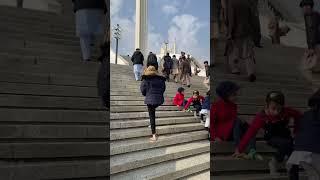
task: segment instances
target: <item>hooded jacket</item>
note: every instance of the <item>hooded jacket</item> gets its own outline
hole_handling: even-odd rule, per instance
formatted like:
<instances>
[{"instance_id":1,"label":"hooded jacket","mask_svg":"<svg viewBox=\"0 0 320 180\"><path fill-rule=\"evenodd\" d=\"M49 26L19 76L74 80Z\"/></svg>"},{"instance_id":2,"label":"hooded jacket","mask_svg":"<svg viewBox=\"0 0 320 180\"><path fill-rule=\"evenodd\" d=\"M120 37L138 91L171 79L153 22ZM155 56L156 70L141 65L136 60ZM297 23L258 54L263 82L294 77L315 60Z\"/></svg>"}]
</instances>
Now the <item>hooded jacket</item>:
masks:
<instances>
[{"instance_id":1,"label":"hooded jacket","mask_svg":"<svg viewBox=\"0 0 320 180\"><path fill-rule=\"evenodd\" d=\"M142 51L135 51L132 57L131 56L131 60L133 64L133 65L138 64L139 64L143 65L144 59L144 57L142 53L140 52Z\"/></svg>"}]
</instances>

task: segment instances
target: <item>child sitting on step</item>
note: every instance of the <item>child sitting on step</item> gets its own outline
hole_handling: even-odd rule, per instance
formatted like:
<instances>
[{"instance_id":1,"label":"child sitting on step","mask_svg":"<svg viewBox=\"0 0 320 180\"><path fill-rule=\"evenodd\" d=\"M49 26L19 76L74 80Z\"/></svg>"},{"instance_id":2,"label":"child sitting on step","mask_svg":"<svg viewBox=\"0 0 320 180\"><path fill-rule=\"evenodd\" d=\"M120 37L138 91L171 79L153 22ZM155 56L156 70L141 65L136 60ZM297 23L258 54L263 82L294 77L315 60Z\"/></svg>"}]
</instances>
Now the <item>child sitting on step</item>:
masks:
<instances>
[{"instance_id":1,"label":"child sitting on step","mask_svg":"<svg viewBox=\"0 0 320 180\"><path fill-rule=\"evenodd\" d=\"M200 112L201 117L205 116L206 117L205 124L205 128L207 129L209 128L210 120L210 103L211 105L210 100L210 91L208 91L202 106L202 110Z\"/></svg>"},{"instance_id":2,"label":"child sitting on step","mask_svg":"<svg viewBox=\"0 0 320 180\"><path fill-rule=\"evenodd\" d=\"M294 132L296 131L297 123L301 116L300 112L296 110L291 108L285 107L285 98L283 92L274 91L267 94L266 100L266 104L263 110L256 115L248 130L242 138L240 142L235 151L234 157L239 157L240 153L244 152L251 139L254 138L260 129L263 128L264 130L264 138L267 142L267 144L273 147L276 151L274 154L274 156L269 163L270 173L272 175L279 175L278 171L279 163L284 161L285 156L290 156L293 150L293 136L289 127L289 123L291 118L293 118L295 123L294 128Z\"/></svg>"},{"instance_id":3,"label":"child sitting on step","mask_svg":"<svg viewBox=\"0 0 320 180\"><path fill-rule=\"evenodd\" d=\"M183 87L179 87L175 96L173 100L173 104L177 106L180 109L178 110L182 110L184 106L185 106L187 102L184 98L185 95L184 94L185 89Z\"/></svg>"},{"instance_id":4,"label":"child sitting on step","mask_svg":"<svg viewBox=\"0 0 320 180\"><path fill-rule=\"evenodd\" d=\"M243 135L246 130L248 126L245 122L241 121L238 117L238 113L236 101L240 87L236 84L229 81L225 81L220 83L216 89L216 93L218 96L217 100L212 104L210 111L210 141L218 143L222 141L233 141L236 147L239 144L241 136ZM248 150L252 151L252 158L256 158L256 154L254 154L255 146L255 142L253 138L248 149Z\"/></svg>"},{"instance_id":5,"label":"child sitting on step","mask_svg":"<svg viewBox=\"0 0 320 180\"><path fill-rule=\"evenodd\" d=\"M195 112L195 116L199 116L199 112L201 111L202 107L202 103L203 103L205 98L204 97L200 95L199 91L195 90L194 92L193 90L193 96L189 98L184 108L184 111L187 111L189 108L191 104L192 104L192 105L196 111Z\"/></svg>"},{"instance_id":6,"label":"child sitting on step","mask_svg":"<svg viewBox=\"0 0 320 180\"><path fill-rule=\"evenodd\" d=\"M299 130L295 136L295 140L294 151L287 162L289 169L294 169L296 173L290 177L290 180L299 180L299 165L301 165L305 171L307 175L309 180L320 180L320 142L318 138L320 137L320 88L309 100L308 104L311 109L305 112L300 121Z\"/></svg>"}]
</instances>

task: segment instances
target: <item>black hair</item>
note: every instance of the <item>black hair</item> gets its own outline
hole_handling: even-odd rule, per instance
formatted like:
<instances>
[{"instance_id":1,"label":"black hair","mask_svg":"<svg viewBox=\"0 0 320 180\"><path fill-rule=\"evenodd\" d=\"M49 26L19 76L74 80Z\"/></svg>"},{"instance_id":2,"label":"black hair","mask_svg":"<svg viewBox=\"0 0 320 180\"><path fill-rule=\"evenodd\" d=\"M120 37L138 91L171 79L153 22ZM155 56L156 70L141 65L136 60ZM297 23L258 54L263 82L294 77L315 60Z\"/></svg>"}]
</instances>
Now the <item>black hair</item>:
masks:
<instances>
[{"instance_id":1,"label":"black hair","mask_svg":"<svg viewBox=\"0 0 320 180\"><path fill-rule=\"evenodd\" d=\"M193 91L193 95L198 95L199 97L200 94L198 90L194 90L196 91Z\"/></svg>"},{"instance_id":2,"label":"black hair","mask_svg":"<svg viewBox=\"0 0 320 180\"><path fill-rule=\"evenodd\" d=\"M229 81L224 81L220 83L219 84L216 89L216 92L219 97L226 101L233 93L237 92L240 88L236 83Z\"/></svg>"},{"instance_id":3,"label":"black hair","mask_svg":"<svg viewBox=\"0 0 320 180\"><path fill-rule=\"evenodd\" d=\"M272 91L268 93L266 97L266 103L269 104L270 102L274 102L282 106L286 105L285 104L285 98L284 94L280 91Z\"/></svg>"},{"instance_id":4,"label":"black hair","mask_svg":"<svg viewBox=\"0 0 320 180\"><path fill-rule=\"evenodd\" d=\"M302 0L300 3L300 8L301 8L308 5L311 6L312 9L314 6L314 1L312 0Z\"/></svg>"},{"instance_id":5,"label":"black hair","mask_svg":"<svg viewBox=\"0 0 320 180\"><path fill-rule=\"evenodd\" d=\"M183 87L179 87L177 91L180 93L182 93L185 89Z\"/></svg>"},{"instance_id":6,"label":"black hair","mask_svg":"<svg viewBox=\"0 0 320 180\"><path fill-rule=\"evenodd\" d=\"M204 64L208 64L208 61L204 61Z\"/></svg>"},{"instance_id":7,"label":"black hair","mask_svg":"<svg viewBox=\"0 0 320 180\"><path fill-rule=\"evenodd\" d=\"M209 91L207 91L206 95L209 96L211 95L210 89Z\"/></svg>"}]
</instances>

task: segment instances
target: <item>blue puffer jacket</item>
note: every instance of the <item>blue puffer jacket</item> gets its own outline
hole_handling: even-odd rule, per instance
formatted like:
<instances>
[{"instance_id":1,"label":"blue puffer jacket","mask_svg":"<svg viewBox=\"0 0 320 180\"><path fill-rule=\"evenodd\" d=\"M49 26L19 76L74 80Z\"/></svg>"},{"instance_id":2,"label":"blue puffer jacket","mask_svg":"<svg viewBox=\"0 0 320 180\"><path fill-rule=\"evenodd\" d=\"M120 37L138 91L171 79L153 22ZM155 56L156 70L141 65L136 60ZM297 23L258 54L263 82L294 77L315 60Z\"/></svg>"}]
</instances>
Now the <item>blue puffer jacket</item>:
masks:
<instances>
[{"instance_id":1,"label":"blue puffer jacket","mask_svg":"<svg viewBox=\"0 0 320 180\"><path fill-rule=\"evenodd\" d=\"M161 76L143 76L142 78L143 80L140 87L142 95L145 96L145 104L152 105L162 105L164 102L164 94L166 87L165 82L165 78Z\"/></svg>"},{"instance_id":2,"label":"blue puffer jacket","mask_svg":"<svg viewBox=\"0 0 320 180\"><path fill-rule=\"evenodd\" d=\"M320 111L316 112L312 110L308 110L303 116L300 122L299 121L299 125L297 134L295 138L295 150L300 151L307 151L320 154L320 142L318 138L320 137Z\"/></svg>"},{"instance_id":3,"label":"blue puffer jacket","mask_svg":"<svg viewBox=\"0 0 320 180\"><path fill-rule=\"evenodd\" d=\"M202 109L205 109L210 110L210 96L206 96L204 101L202 105Z\"/></svg>"}]
</instances>

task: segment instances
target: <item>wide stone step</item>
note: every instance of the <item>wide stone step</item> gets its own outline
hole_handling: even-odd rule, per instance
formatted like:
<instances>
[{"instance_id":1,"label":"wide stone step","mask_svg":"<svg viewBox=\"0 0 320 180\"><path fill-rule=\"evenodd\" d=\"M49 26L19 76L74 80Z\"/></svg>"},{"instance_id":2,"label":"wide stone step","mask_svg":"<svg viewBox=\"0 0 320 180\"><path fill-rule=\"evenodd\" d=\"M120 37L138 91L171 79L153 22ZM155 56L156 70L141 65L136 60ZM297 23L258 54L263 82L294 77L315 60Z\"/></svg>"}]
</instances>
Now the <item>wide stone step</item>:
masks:
<instances>
[{"instance_id":1,"label":"wide stone step","mask_svg":"<svg viewBox=\"0 0 320 180\"><path fill-rule=\"evenodd\" d=\"M110 111L114 113L121 112L119 113L124 112L147 112L148 110L148 109L146 105L142 106L112 106L110 107ZM179 111L179 109L175 106L160 106L155 110L160 111Z\"/></svg>"},{"instance_id":2,"label":"wide stone step","mask_svg":"<svg viewBox=\"0 0 320 180\"><path fill-rule=\"evenodd\" d=\"M33 35L31 36L27 34L23 34L11 33L10 34L0 35L0 38L7 37L5 38L15 39L19 39L31 41L34 41L42 43L49 43L55 45L63 44L68 46L65 47L72 46L79 46L80 44L80 42L78 41L67 41L67 40L43 36L39 36Z\"/></svg>"},{"instance_id":3,"label":"wide stone step","mask_svg":"<svg viewBox=\"0 0 320 180\"><path fill-rule=\"evenodd\" d=\"M0 125L0 140L9 140L13 142L14 139L18 140L25 139L45 139L51 140L62 139L79 139L77 138L88 139L92 138L95 139L106 139L109 135L107 126L95 125L43 125L17 124L15 125Z\"/></svg>"},{"instance_id":4,"label":"wide stone step","mask_svg":"<svg viewBox=\"0 0 320 180\"><path fill-rule=\"evenodd\" d=\"M234 153L235 149L235 146L233 142L222 142L218 143L211 143L211 153L216 154L226 154L230 155ZM257 141L256 144L256 148L258 153L272 153L276 151L264 141Z\"/></svg>"},{"instance_id":5,"label":"wide stone step","mask_svg":"<svg viewBox=\"0 0 320 180\"><path fill-rule=\"evenodd\" d=\"M148 112L129 112L131 113L126 112L124 113L110 113L110 119L113 120L119 120L130 119L134 119L149 118L149 116ZM180 117L193 116L193 114L188 112L184 112L178 111L180 112L168 111L156 111L156 116L157 118L172 117Z\"/></svg>"},{"instance_id":6,"label":"wide stone step","mask_svg":"<svg viewBox=\"0 0 320 180\"><path fill-rule=\"evenodd\" d=\"M79 75L92 77L92 76L96 77L97 76L98 68L99 63L95 63L96 67L88 68L87 66L87 69L83 68L83 64L80 64L78 61L79 66L73 66L72 64L68 65L66 62L64 65L56 63L41 63L39 64L37 60L35 64L31 64L30 61L25 61L26 62L20 64L19 61L23 61L24 60L14 60L16 59L9 61L11 60L7 58L5 59L0 59L0 64L1 62L0 69L1 67L0 72L2 70L16 72L25 72L41 74L53 74L70 75L79 76Z\"/></svg>"},{"instance_id":7,"label":"wide stone step","mask_svg":"<svg viewBox=\"0 0 320 180\"><path fill-rule=\"evenodd\" d=\"M51 20L44 21L40 20L36 20L27 18L13 18L3 15L5 16L0 16L1 24L13 27L16 26L21 26L21 25L26 27L31 26L36 26L38 23L38 27L45 29L49 28L53 28L69 32L75 31L75 21L68 23L54 22L49 21Z\"/></svg>"},{"instance_id":8,"label":"wide stone step","mask_svg":"<svg viewBox=\"0 0 320 180\"><path fill-rule=\"evenodd\" d=\"M196 141L206 140L208 137L208 132L203 130L199 131L187 132L183 132L172 134L167 134L159 136L159 137L156 143L150 143L148 137L144 137L129 139L125 139L121 140L113 141L110 142L110 155L124 154L126 153L144 150L149 149L162 147L167 146L174 145Z\"/></svg>"},{"instance_id":9,"label":"wide stone step","mask_svg":"<svg viewBox=\"0 0 320 180\"><path fill-rule=\"evenodd\" d=\"M122 129L129 128L142 127L146 127L150 125L150 120L148 119L142 119L138 120L121 120L111 121L110 124L110 129ZM159 125L164 125L179 124L192 123L196 123L200 121L192 116L187 116L189 117L180 117L162 118L157 118L156 120L156 124Z\"/></svg>"},{"instance_id":10,"label":"wide stone step","mask_svg":"<svg viewBox=\"0 0 320 180\"><path fill-rule=\"evenodd\" d=\"M61 75L55 74L49 74L45 75L45 74L30 73L24 72L26 73L16 72L10 72L0 71L0 82L24 83L42 84L47 85L60 85L73 86L92 87L96 87L96 77L72 76Z\"/></svg>"},{"instance_id":11,"label":"wide stone step","mask_svg":"<svg viewBox=\"0 0 320 180\"><path fill-rule=\"evenodd\" d=\"M0 38L7 42L5 45L0 45L2 47L14 48L18 48L43 49L48 49L61 51L66 50L79 51L77 52L81 51L80 46L80 44L76 45L72 45L64 44L62 47L61 45L47 42L40 42L36 40L28 40L24 38L23 39L14 37L15 36L4 36ZM75 40L79 40L79 38L78 38Z\"/></svg>"},{"instance_id":12,"label":"wide stone step","mask_svg":"<svg viewBox=\"0 0 320 180\"><path fill-rule=\"evenodd\" d=\"M0 106L5 107L22 107L37 108L44 107L48 108L69 109L85 109L89 110L89 109L93 110L95 109L100 110L98 109L103 109L101 101L99 98L94 98L72 97L55 97L49 96L27 95L16 95L0 94Z\"/></svg>"},{"instance_id":13,"label":"wide stone step","mask_svg":"<svg viewBox=\"0 0 320 180\"><path fill-rule=\"evenodd\" d=\"M287 175L282 173L280 176L275 176L277 177L271 176L268 174L250 174L240 175L234 174L236 175L222 176L213 176L214 180L288 180L288 176ZM301 175L299 179L303 180L307 180L307 177L303 175Z\"/></svg>"},{"instance_id":14,"label":"wide stone step","mask_svg":"<svg viewBox=\"0 0 320 180\"><path fill-rule=\"evenodd\" d=\"M191 175L187 177L183 178L180 179L182 180L208 180L212 179L210 177L210 170L206 170L206 171Z\"/></svg>"},{"instance_id":15,"label":"wide stone step","mask_svg":"<svg viewBox=\"0 0 320 180\"><path fill-rule=\"evenodd\" d=\"M142 127L144 128L123 129L115 129L110 131L110 140L117 140L133 138L150 136L151 132L151 129L147 127ZM157 126L156 128L157 134L161 135L166 134L171 134L183 132L196 131L205 129L204 128L204 124L203 126L200 122L198 123L179 124L173 125L169 125Z\"/></svg>"},{"instance_id":16,"label":"wide stone step","mask_svg":"<svg viewBox=\"0 0 320 180\"><path fill-rule=\"evenodd\" d=\"M110 180L119 180L117 179L126 180L139 180L143 179L158 180L162 179L171 180L178 179L195 173L210 169L210 154L208 153L204 153L206 154L202 154L195 156L185 158L174 161L167 162L154 165L144 168L117 174L113 176L111 176Z\"/></svg>"},{"instance_id":17,"label":"wide stone step","mask_svg":"<svg viewBox=\"0 0 320 180\"><path fill-rule=\"evenodd\" d=\"M69 123L79 124L83 123L86 124L91 123L96 124L101 123L105 123L109 120L108 113L106 110L101 111L97 111L75 110L57 110L35 109L20 109L4 108L0 108L0 122L7 122L12 124L15 123L19 124L26 123L41 123L50 124L59 123L64 124L62 123L71 124Z\"/></svg>"},{"instance_id":18,"label":"wide stone step","mask_svg":"<svg viewBox=\"0 0 320 180\"><path fill-rule=\"evenodd\" d=\"M49 85L34 84L22 83L14 83L0 82L0 94L10 94L29 95L50 96L61 96L76 97L97 98L98 98L97 88L95 87L87 87L71 86Z\"/></svg>"},{"instance_id":19,"label":"wide stone step","mask_svg":"<svg viewBox=\"0 0 320 180\"><path fill-rule=\"evenodd\" d=\"M110 174L114 174L139 168L144 167L163 162L176 160L182 158L199 154L205 153L210 151L210 146L209 141L205 140L206 141L193 142L184 144L158 148L141 151L130 153L113 156L110 159Z\"/></svg>"},{"instance_id":20,"label":"wide stone step","mask_svg":"<svg viewBox=\"0 0 320 180\"><path fill-rule=\"evenodd\" d=\"M0 8L1 15L5 17L10 17L23 20L25 19L29 19L35 21L48 21L48 19L55 22L65 23L67 24L71 22L74 22L74 16L65 16L51 12L47 12L39 10L34 9L20 8L13 7L9 6L1 5Z\"/></svg>"},{"instance_id":21,"label":"wide stone step","mask_svg":"<svg viewBox=\"0 0 320 180\"><path fill-rule=\"evenodd\" d=\"M97 177L102 177L102 179L106 179L108 175L106 168L108 164L108 160L104 159L85 159L81 160L62 160L42 161L34 162L36 161L24 162L19 162L15 161L4 164L0 167L1 177L3 179L9 180L13 177L16 179L61 179L71 179Z\"/></svg>"},{"instance_id":22,"label":"wide stone step","mask_svg":"<svg viewBox=\"0 0 320 180\"><path fill-rule=\"evenodd\" d=\"M5 159L23 159L46 158L57 158L76 157L105 156L108 150L108 146L107 142L98 142L91 141L93 142L40 142L42 143L37 142L15 143L0 143L0 158Z\"/></svg>"},{"instance_id":23,"label":"wide stone step","mask_svg":"<svg viewBox=\"0 0 320 180\"><path fill-rule=\"evenodd\" d=\"M268 163L270 159L271 158L263 157L266 159L262 160L244 160L236 159L230 156L225 157L223 156L214 156L211 165L211 167L215 173L225 173L229 172L238 173L238 175L241 171L246 172L250 171L255 172L259 172L257 171L264 172L268 172L269 168Z\"/></svg>"},{"instance_id":24,"label":"wide stone step","mask_svg":"<svg viewBox=\"0 0 320 180\"><path fill-rule=\"evenodd\" d=\"M52 66L53 69L59 69L59 67L62 69L70 68L75 70L76 71L85 71L86 68L88 72L88 73L92 71L96 71L98 67L99 63L94 61L90 63L85 63L75 60L67 59L52 57L47 57L47 58L30 55L11 54L6 52L0 52L0 60L3 65L10 64L10 63L14 64L18 64L21 66L25 66L27 67L33 65L37 65L46 67L47 66Z\"/></svg>"}]
</instances>

